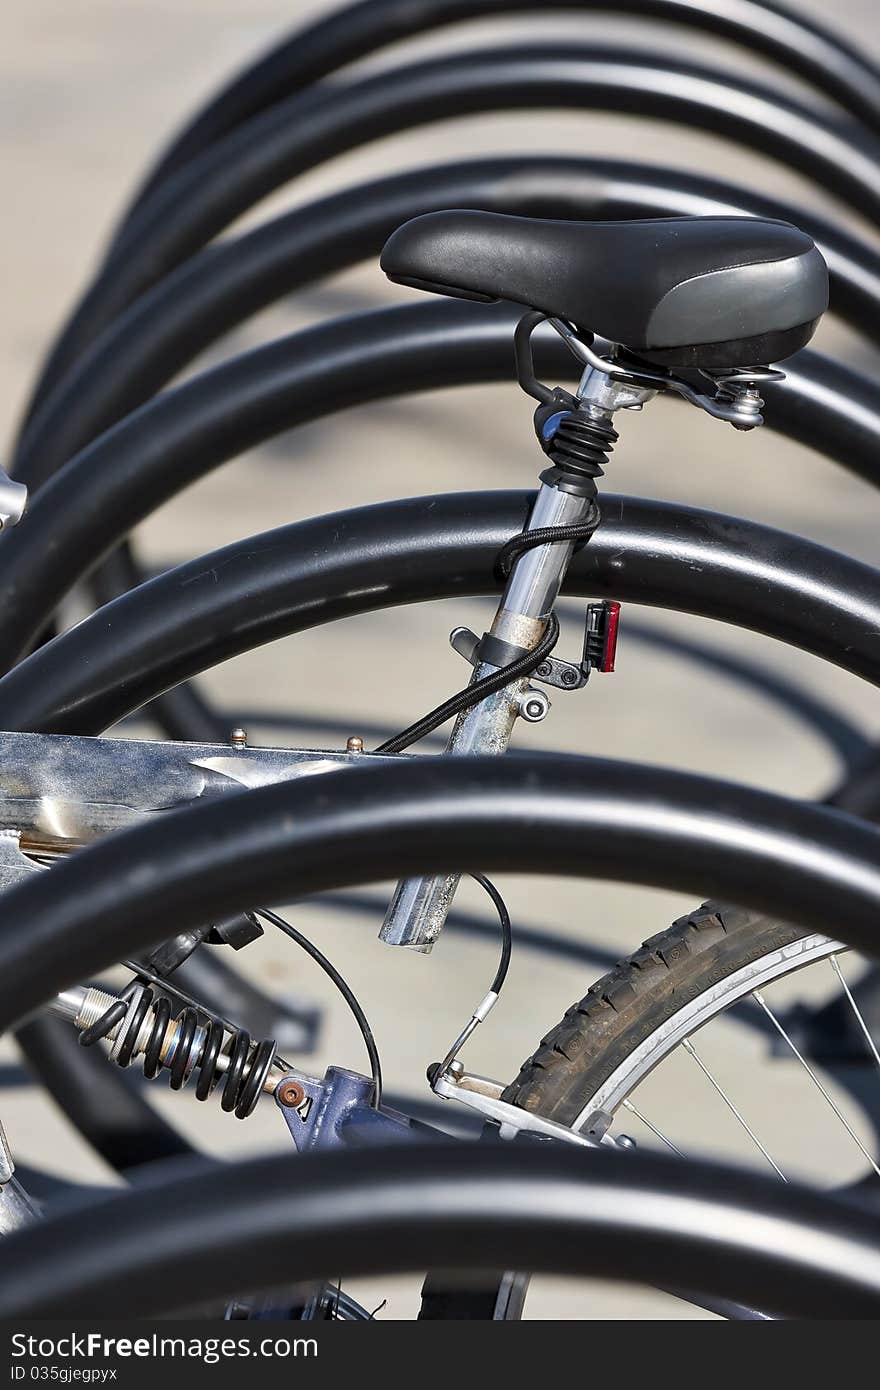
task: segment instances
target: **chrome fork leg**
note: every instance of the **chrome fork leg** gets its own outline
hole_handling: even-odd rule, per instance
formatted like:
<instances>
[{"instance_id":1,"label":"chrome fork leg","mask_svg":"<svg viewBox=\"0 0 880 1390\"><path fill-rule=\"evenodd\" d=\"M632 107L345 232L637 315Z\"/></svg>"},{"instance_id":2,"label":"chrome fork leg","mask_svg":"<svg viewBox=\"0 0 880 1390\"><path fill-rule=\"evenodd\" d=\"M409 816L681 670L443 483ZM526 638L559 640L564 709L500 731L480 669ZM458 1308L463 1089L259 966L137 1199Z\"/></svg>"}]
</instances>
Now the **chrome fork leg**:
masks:
<instances>
[{"instance_id":1,"label":"chrome fork leg","mask_svg":"<svg viewBox=\"0 0 880 1390\"><path fill-rule=\"evenodd\" d=\"M542 638L574 547L569 541L542 545L522 554L512 571L491 629L492 636L520 649L532 650ZM380 932L380 938L388 943L428 953L442 930L459 881L458 874L402 880L396 888ZM506 752L524 693L528 688L528 677L522 677L459 715L445 749L449 755L498 754ZM542 482L526 530L578 524L586 520L592 503L589 498ZM475 681L499 668L481 662L473 673Z\"/></svg>"}]
</instances>

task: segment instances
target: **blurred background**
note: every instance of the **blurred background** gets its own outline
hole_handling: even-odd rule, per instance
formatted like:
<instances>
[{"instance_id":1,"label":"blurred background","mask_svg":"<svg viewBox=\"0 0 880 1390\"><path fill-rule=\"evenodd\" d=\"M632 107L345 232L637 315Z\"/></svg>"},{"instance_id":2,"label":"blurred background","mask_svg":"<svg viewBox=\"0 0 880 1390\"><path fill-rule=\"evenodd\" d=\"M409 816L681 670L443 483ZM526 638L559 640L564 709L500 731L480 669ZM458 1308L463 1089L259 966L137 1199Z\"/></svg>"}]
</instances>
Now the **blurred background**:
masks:
<instances>
[{"instance_id":1,"label":"blurred background","mask_svg":"<svg viewBox=\"0 0 880 1390\"><path fill-rule=\"evenodd\" d=\"M166 138L229 74L290 29L336 7L327 0L302 0L293 8L273 0L5 0L0 60L5 208L0 381L4 428L11 433L43 353L85 280L129 195ZM664 648L662 638L685 639L801 685L874 739L880 735L880 710L869 686L775 642L695 619L625 608L617 672L573 696L559 695L545 724L518 729L517 745L617 756L707 772L798 796L821 796L841 771L826 741L766 695ZM159 568L289 520L394 497L479 488L531 487L540 466L528 400L511 385L435 392L351 410L290 434L216 472L153 515L138 537L142 555ZM229 662L204 679L232 726L260 714L251 740L341 747L347 735L402 727L462 684L463 668L446 641L452 625L485 626L485 604L461 602L401 610L322 628ZM607 488L712 508L773 524L876 564L879 503L876 492L819 456L766 431L743 436L702 414L659 403L622 421ZM874 242L872 229L777 163L700 132L619 115L528 113L448 121L366 147L296 181L256 210L249 221L387 171L481 153L524 152L612 154L712 174L829 212ZM696 903L696 897L551 880L502 878L515 924L559 931L596 949L592 966L517 948L502 1004L468 1050L468 1065L507 1082L544 1033L605 969L610 955L627 953ZM368 1010L394 1092L422 1095L425 1065L443 1053L492 976L495 946L449 933L429 958L393 951L376 942L383 893L370 889L375 908L341 915L314 904L293 908L294 918L340 964ZM831 1121L795 1063L772 1056L765 1042L726 1022L715 1027L703 1047L717 1074L753 1104L764 1141L793 1173L825 1182L852 1179L865 1167L858 1151ZM2 1118L18 1158L84 1181L110 1181L109 1174L20 1070L14 1045L2 1049ZM215 361L313 322L417 296L390 284L371 260L256 317L211 353ZM271 990L325 1006L317 1051L289 1059L313 1071L329 1062L361 1068L360 1041L329 986L293 948L267 937L239 963ZM541 6L540 39L601 38L705 60L798 94L799 84L730 45L634 20L555 14ZM710 1088L675 1058L649 1082L656 1115L675 1114L676 1133L695 1150L752 1160L748 1145ZM527 1307L529 1317L698 1317L700 1312L657 1293L541 1279ZM270 1104L243 1125L156 1083L150 1098L198 1144L222 1155L284 1146L287 1134ZM875 0L800 0L800 6L875 53L880 47ZM536 21L525 19L444 30L406 48L407 56L537 35ZM819 329L815 346L873 373L877 354L830 320ZM418 1280L371 1281L363 1299L389 1300L383 1316L412 1316ZM831 994L834 980L828 969L797 977L797 996ZM831 1077L833 1092L859 1132L870 1133L849 1089ZM655 634L657 642L627 640L627 619ZM465 889L461 904L485 917L478 890ZM360 66L365 70L400 61L400 48ZM579 635L568 625L559 652L574 650ZM153 733L146 723L121 732Z\"/></svg>"}]
</instances>

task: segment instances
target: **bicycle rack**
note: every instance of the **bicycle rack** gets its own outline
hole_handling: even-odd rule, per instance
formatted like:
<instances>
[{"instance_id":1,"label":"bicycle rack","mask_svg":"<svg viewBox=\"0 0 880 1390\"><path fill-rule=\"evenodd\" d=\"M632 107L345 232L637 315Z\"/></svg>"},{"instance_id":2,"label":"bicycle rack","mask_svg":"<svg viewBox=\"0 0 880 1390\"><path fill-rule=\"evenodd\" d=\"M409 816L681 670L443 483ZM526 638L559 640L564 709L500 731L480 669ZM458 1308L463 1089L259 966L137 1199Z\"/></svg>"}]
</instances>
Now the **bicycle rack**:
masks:
<instances>
[{"instance_id":1,"label":"bicycle rack","mask_svg":"<svg viewBox=\"0 0 880 1390\"><path fill-rule=\"evenodd\" d=\"M162 501L236 451L281 429L362 400L438 385L509 377L511 315L506 306L474 314L474 306L452 303L387 309L307 330L227 363L164 395L93 444L32 500L27 530L9 533L0 556L0 583L12 582L27 599L8 615L1 634L6 665L15 659L46 623L69 587L87 570L90 557L110 546ZM870 384L806 351L789 363L784 387L767 384L767 423L821 448L830 432L831 406L838 407L836 454L849 468L877 480L877 453L873 443L880 416L870 400ZM216 414L209 432L201 429L205 399L216 400ZM51 536L52 566L46 566L44 551ZM78 496L78 507L70 507L68 488ZM154 438L163 437L164 448L157 452ZM116 466L125 457L124 472Z\"/></svg>"},{"instance_id":2,"label":"bicycle rack","mask_svg":"<svg viewBox=\"0 0 880 1390\"><path fill-rule=\"evenodd\" d=\"M526 0L433 0L414 8L395 0L367 0L291 37L220 93L176 140L149 178L117 234L91 294L57 344L32 401L32 425L21 440L24 471L40 479L79 448L84 456L35 507L28 533L32 548L40 527L70 548L53 576L3 542L11 573L37 586L46 616L75 578L77 545L90 555L106 536L116 539L187 479L221 462L223 445L186 436L186 403L218 390L217 434L224 433L224 418L252 409L256 439L268 397L259 370L285 367L292 424L311 417L305 402L317 379L302 370L303 357L317 346L320 381L339 393L316 407L319 413L387 392L381 373L396 370L395 390L509 376L510 326L504 311L491 314L458 305L427 305L318 330L265 349L247 364L234 362L196 381L176 421L166 404L144 406L149 429L172 428L184 467L177 480L145 466L130 489L112 489L113 450L91 442L99 431L146 400L197 350L219 334L218 275L228 327L301 284L370 252L395 222L438 204L437 180L449 191L440 201L534 211L550 216L632 216L739 205L813 226L825 239L835 281L835 309L869 337L877 336L880 276L875 254L834 227L719 182L612 162L534 160L511 193L508 160L476 161L378 181L369 187L370 214L363 216L365 190L357 189L323 200L174 270L231 216L295 173L395 126L403 110L412 124L499 104L524 109L545 104L630 109L706 126L823 179L860 212L880 213L880 147L864 131L816 119L807 108L720 72L594 48L502 49L422 62L369 78L307 92L317 79L392 42L462 19L528 10ZM613 10L662 18L721 35L792 68L880 134L880 78L874 68L832 35L769 4L740 4L736 20L697 0L622 0ZM879 417L867 382L809 352L790 365L784 391L768 390L770 425L829 454L875 484ZM92 689L65 670L67 728L105 719L117 692L96 685L114 663L88 620L72 645L65 636L0 682L0 697L58 727L37 686L42 673L93 645ZM131 649L139 658L137 690L159 689L171 670L191 674L207 661L194 653L204 594L175 621L164 605L170 589L159 580L153 603L136 593L110 608L134 622ZM877 657L864 624L847 654L841 634L817 631L816 614L786 614L784 631L758 602L746 622L872 677ZM242 641L267 641L266 603L284 590L288 606L273 621L295 631L295 590L308 584L308 575L274 573L264 555ZM218 731L218 718L185 686L163 695L156 711L173 733ZM81 507L93 529L84 539L69 503L96 460L106 467L104 504L120 507L114 517ZM788 538L782 586L803 599L810 566L829 554ZM131 553L117 553L96 580L100 597L141 579ZM840 595L837 616L871 585L840 557L831 557ZM711 615L743 622L726 573L719 552ZM148 1135L152 1112L131 1095L129 1113L146 1145L181 1152L173 1133ZM336 367L353 341L370 334L356 382ZM666 508L648 521L647 540L695 514ZM237 153L259 148L267 157L256 181L243 179ZM190 297L185 349L165 313L181 310L180 293ZM693 602L670 572L658 590L676 607ZM629 580L637 589L651 556L628 556ZM754 526L746 534L756 566L764 538L781 536ZM172 272L117 319L115 315L152 281L156 267ZM407 589L398 535L389 542L401 593ZM47 1063L49 1030L37 1024L30 1045ZM607 11L609 4L564 0L559 10ZM357 564L356 544L342 556L333 580ZM227 575L214 612L237 601ZM847 794L872 795L870 767ZM200 201L212 189L222 195L220 213ZM602 571L602 542L597 536L588 556ZM6 628L7 654L27 638ZM77 1063L97 1079L92 1057L82 1052ZM240 567L245 557L234 545L222 553ZM715 100L707 103L700 88L714 82ZM470 536L474 582L480 562ZM163 653L157 630L174 645ZM307 533L291 526L291 543Z\"/></svg>"},{"instance_id":3,"label":"bicycle rack","mask_svg":"<svg viewBox=\"0 0 880 1390\"><path fill-rule=\"evenodd\" d=\"M349 64L393 44L458 22L532 12L533 0L431 0L414 8L402 0L360 0L305 28L297 30L240 73L191 118L158 161L139 190L122 225L164 179L249 118ZM619 0L613 6L600 0L557 0L548 9L560 12L632 14L718 35L742 46L749 54L760 53L806 79L880 134L880 78L874 66L831 31L768 0L738 6L734 12L695 0Z\"/></svg>"}]
</instances>

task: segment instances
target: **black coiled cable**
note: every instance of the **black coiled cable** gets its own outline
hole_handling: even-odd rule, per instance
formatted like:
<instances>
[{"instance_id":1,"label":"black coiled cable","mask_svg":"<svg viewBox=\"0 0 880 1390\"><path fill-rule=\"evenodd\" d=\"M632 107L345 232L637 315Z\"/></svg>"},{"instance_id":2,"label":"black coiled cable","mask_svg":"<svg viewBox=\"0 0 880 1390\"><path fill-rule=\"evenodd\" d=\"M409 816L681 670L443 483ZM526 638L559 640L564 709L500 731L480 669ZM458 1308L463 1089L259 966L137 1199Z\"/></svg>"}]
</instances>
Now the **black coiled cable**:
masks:
<instances>
[{"instance_id":1,"label":"black coiled cable","mask_svg":"<svg viewBox=\"0 0 880 1390\"><path fill-rule=\"evenodd\" d=\"M497 553L494 566L494 575L501 581L507 581L514 564L521 554L540 545L555 543L568 543L587 540L598 527L601 518L598 504L594 500L584 521L576 524L538 528L520 533L510 538Z\"/></svg>"},{"instance_id":2,"label":"black coiled cable","mask_svg":"<svg viewBox=\"0 0 880 1390\"><path fill-rule=\"evenodd\" d=\"M551 611L543 636L536 647L506 666L470 684L398 734L387 740L376 749L377 753L399 753L429 734L449 719L461 713L512 682L530 674L547 658L558 640L560 629L558 619ZM588 540L598 526L601 518L598 504L594 501L585 520L576 524L527 530L507 541L497 554L494 573L502 580L506 580L520 555L530 549L546 544Z\"/></svg>"}]
</instances>

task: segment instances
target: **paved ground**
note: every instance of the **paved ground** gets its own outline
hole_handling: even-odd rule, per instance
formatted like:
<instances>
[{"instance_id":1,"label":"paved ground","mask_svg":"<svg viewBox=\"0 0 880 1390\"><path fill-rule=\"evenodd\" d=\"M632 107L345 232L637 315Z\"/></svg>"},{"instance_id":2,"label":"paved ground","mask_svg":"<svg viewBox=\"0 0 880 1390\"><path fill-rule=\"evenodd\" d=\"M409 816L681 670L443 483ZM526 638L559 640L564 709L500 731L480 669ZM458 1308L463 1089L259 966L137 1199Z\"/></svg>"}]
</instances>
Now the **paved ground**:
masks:
<instances>
[{"instance_id":1,"label":"paved ground","mask_svg":"<svg viewBox=\"0 0 880 1390\"><path fill-rule=\"evenodd\" d=\"M190 0L186 3L104 0L6 1L0 59L6 199L0 376L5 422L11 430L41 355L95 259L108 229L161 139L233 68L285 30L290 11L275 0ZM346 412L236 461L164 508L142 529L140 544L151 561L164 565L289 519L399 495L482 487L529 486L537 468L527 401L507 387L441 392ZM839 771L826 742L764 696L624 635L618 674L577 697L558 699L549 723L521 734L521 744L608 753L716 773L792 794L819 795ZM871 561L876 558L877 498L867 487L811 452L764 433L743 437L707 418L660 404L629 421L609 472L613 489L700 504L777 524ZM460 683L461 671L445 642L452 624L481 625L482 605L459 602L338 624L228 663L205 681L235 723L240 710L338 718L333 742L369 723L400 727ZM466 153L516 150L610 152L704 170L841 212L805 180L699 132L628 118L542 114L451 122L373 145L314 172L271 201L273 209L378 172ZM382 910L339 919L313 906L296 914L343 966L373 1019L391 1087L418 1094L425 1066L453 1036L493 966L489 948L450 935L429 959L390 952L373 940ZM857 1174L862 1160L794 1064L774 1060L744 1029L728 1024L715 1028L703 1047L720 1077L745 1099L767 1145L795 1171L827 1181ZM607 951L626 952L694 902L694 898L598 884L582 887L551 880L504 879L515 921L557 928ZM600 973L519 950L503 1004L469 1052L476 1068L507 1078L559 1014ZM724 651L802 685L872 735L880 730L874 695L857 681L777 644L701 622L632 610L640 624ZM680 1060L655 1074L647 1107L686 1146L750 1159L749 1149L717 1098ZM4 1122L20 1158L88 1180L106 1180L107 1174L41 1095L27 1085L10 1085L0 1097ZM264 314L216 350L221 357L308 322L413 295L389 286L371 262ZM249 968L279 993L294 991L329 1005L318 1051L302 1064L361 1064L358 1039L322 982L292 951L271 940L253 949ZM660 1295L541 1280L528 1309L536 1317L682 1317L694 1311ZM284 1143L271 1108L243 1126L156 1086L150 1094L198 1142L231 1154ZM552 34L612 35L654 49L677 41L643 23L569 18L552 22ZM862 45L879 45L872 0L845 0L833 12ZM874 369L874 355L830 320L820 331L817 346ZM416 1283L372 1280L364 1300L389 1298L386 1316L410 1316ZM534 35L525 21L455 32L419 46L427 50L491 34ZM720 63L734 52L687 37L687 49ZM833 1079L833 1093L862 1130L864 1118ZM801 986L821 999L832 989L831 973ZM330 8L324 0L300 0L302 20Z\"/></svg>"}]
</instances>

